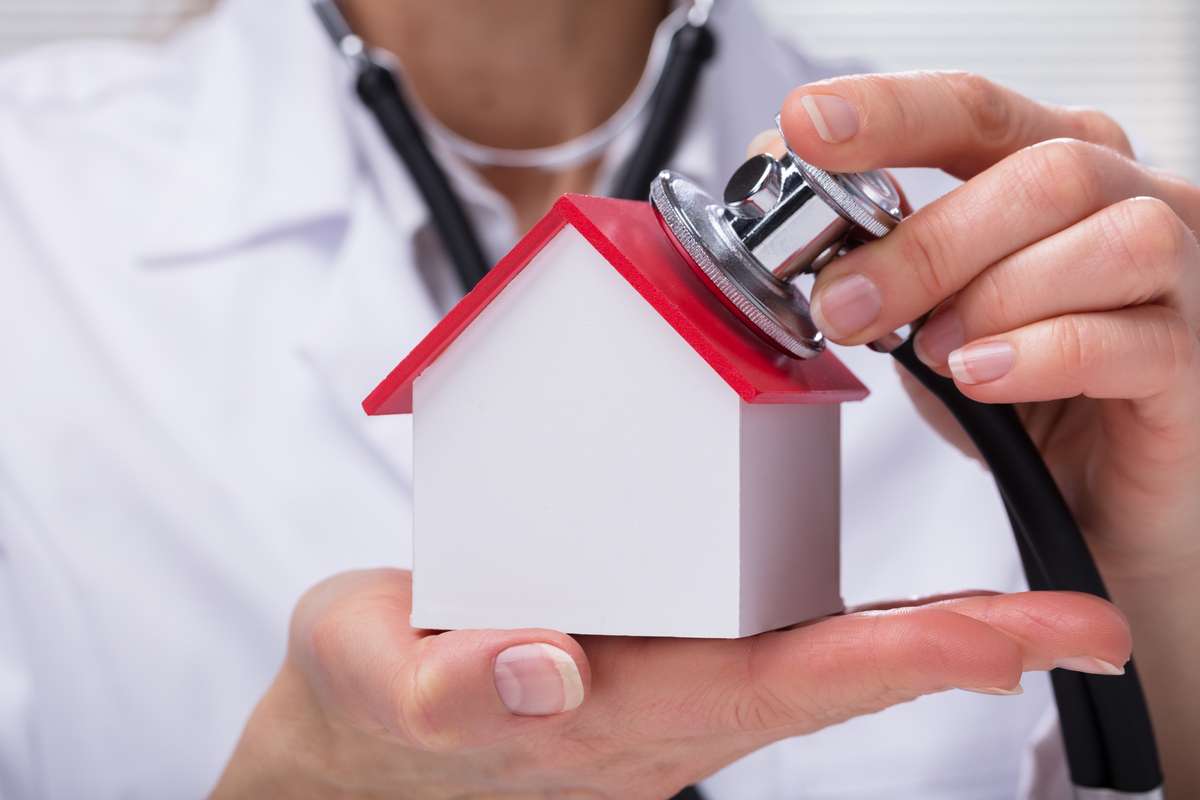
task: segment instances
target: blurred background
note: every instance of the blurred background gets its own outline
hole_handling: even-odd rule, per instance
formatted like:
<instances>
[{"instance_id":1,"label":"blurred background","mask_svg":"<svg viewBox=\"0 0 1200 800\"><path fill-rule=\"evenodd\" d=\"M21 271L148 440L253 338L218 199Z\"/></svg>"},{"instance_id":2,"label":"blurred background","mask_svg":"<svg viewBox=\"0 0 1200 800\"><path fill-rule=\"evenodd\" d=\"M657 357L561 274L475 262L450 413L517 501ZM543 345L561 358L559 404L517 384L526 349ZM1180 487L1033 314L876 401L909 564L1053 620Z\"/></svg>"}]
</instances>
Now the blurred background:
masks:
<instances>
[{"instance_id":1,"label":"blurred background","mask_svg":"<svg viewBox=\"0 0 1200 800\"><path fill-rule=\"evenodd\" d=\"M756 3L777 25L781 34L800 43L815 55L865 60L878 69L955 68L976 71L1040 99L1103 108L1126 126L1140 152L1155 164L1200 181L1200 35L1200 2L1196 0L995 0L986 3L957 0L839 0L835 3L798 0L731 0ZM209 8L214 0L0 0L0 56L62 38L129 36L159 38ZM297 2L301 0L261 0L265 2Z\"/></svg>"}]
</instances>

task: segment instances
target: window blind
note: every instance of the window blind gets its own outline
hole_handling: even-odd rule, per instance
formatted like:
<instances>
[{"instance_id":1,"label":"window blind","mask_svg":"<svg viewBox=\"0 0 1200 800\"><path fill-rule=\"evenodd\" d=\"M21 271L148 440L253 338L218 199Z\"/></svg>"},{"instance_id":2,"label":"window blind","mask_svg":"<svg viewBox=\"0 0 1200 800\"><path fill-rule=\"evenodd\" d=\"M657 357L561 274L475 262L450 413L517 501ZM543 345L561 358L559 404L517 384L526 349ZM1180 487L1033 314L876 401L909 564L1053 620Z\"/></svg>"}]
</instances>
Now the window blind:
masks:
<instances>
[{"instance_id":1,"label":"window blind","mask_svg":"<svg viewBox=\"0 0 1200 800\"><path fill-rule=\"evenodd\" d=\"M756 0L781 34L818 56L866 58L881 71L933 68L963 69L983 74L1035 98L1062 104L1094 106L1107 112L1125 126L1139 151L1158 165L1200 181L1200 46L1200 4L1194 0L1005 0L988 3L951 0L840 0L836 3Z\"/></svg>"},{"instance_id":2,"label":"window blind","mask_svg":"<svg viewBox=\"0 0 1200 800\"><path fill-rule=\"evenodd\" d=\"M814 0L753 0L781 34L818 56L865 59L882 70L956 68L982 73L1032 96L1053 102L1101 107L1125 125L1139 149L1159 165L1200 181L1200 47L1200 4L1193 0L1005 0L983 3L954 0L839 0L835 4ZM163 36L186 18L203 12L213 0L0 0L0 55L43 42L82 36ZM263 2L301 2L297 0L259 0Z\"/></svg>"}]
</instances>

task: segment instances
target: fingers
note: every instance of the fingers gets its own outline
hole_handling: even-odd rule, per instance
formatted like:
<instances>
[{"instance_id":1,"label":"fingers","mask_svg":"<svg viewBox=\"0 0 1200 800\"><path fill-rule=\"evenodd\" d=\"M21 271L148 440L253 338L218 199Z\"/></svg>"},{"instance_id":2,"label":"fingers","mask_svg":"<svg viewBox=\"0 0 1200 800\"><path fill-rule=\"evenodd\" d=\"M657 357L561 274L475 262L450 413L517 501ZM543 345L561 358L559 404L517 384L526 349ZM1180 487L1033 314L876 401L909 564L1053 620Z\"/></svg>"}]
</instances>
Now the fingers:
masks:
<instances>
[{"instance_id":1,"label":"fingers","mask_svg":"<svg viewBox=\"0 0 1200 800\"><path fill-rule=\"evenodd\" d=\"M1138 197L1109 206L1068 229L1002 259L974 279L920 329L915 342L918 355L927 365L945 373L949 353L970 341L1012 330L1041 320L1070 313L1096 312L1156 302L1177 310L1196 327L1200 322L1200 309L1196 308L1200 292L1200 246L1191 232L1167 204L1154 198Z\"/></svg>"},{"instance_id":2,"label":"fingers","mask_svg":"<svg viewBox=\"0 0 1200 800\"><path fill-rule=\"evenodd\" d=\"M1108 674L1118 669L1129 656L1129 632L1123 617L1109 603L1093 597L1068 593L1039 592L1014 595L982 595L949 599L922 606L833 617L793 629L730 642L652 640L586 643L596 672L591 708L622 708L621 724L633 735L689 735L767 731L778 737L802 734L929 693L956 687L999 694L1017 693L1022 671L1060 666Z\"/></svg>"},{"instance_id":3,"label":"fingers","mask_svg":"<svg viewBox=\"0 0 1200 800\"><path fill-rule=\"evenodd\" d=\"M1153 195L1159 186L1135 163L1101 147L1073 141L1054 141L1021 151L912 215L887 237L855 250L824 268L814 287L812 312L819 327L833 340L852 345L873 340L917 318L962 288L993 263L1065 228L1111 204L1135 195Z\"/></svg>"},{"instance_id":4,"label":"fingers","mask_svg":"<svg viewBox=\"0 0 1200 800\"><path fill-rule=\"evenodd\" d=\"M299 603L292 627L291 657L300 663L325 709L341 719L415 747L440 751L482 745L527 731L534 726L576 709L583 701L590 677L587 659L579 645L568 636L548 630L458 631L426 636L408 626L411 590L410 574L394 570L378 570L341 575L316 587Z\"/></svg>"},{"instance_id":5,"label":"fingers","mask_svg":"<svg viewBox=\"0 0 1200 800\"><path fill-rule=\"evenodd\" d=\"M959 591L926 596L922 596L899 599L882 600L856 606L847 609L847 613L855 613L871 611L894 610L892 609L926 606L949 600L969 597L986 596L992 596L999 593L988 590L963 590Z\"/></svg>"},{"instance_id":6,"label":"fingers","mask_svg":"<svg viewBox=\"0 0 1200 800\"><path fill-rule=\"evenodd\" d=\"M803 86L789 94L781 112L781 126L792 150L809 162L838 173L885 167L936 166L965 180L1021 148L1048 139L1068 137L1106 146L1121 154L1132 155L1128 140L1119 126L1104 114L1093 110L1057 107L1035 102L979 76L958 72L914 72L897 74L848 76Z\"/></svg>"},{"instance_id":7,"label":"fingers","mask_svg":"<svg viewBox=\"0 0 1200 800\"><path fill-rule=\"evenodd\" d=\"M1161 199L1178 215L1173 232L1154 229L1180 242L1184 227L1200 231L1200 190L1133 162L1122 131L1103 115L1088 111L1044 106L974 76L942 73L915 73L900 75L856 76L803 87L790 99L781 119L790 144L801 156L834 170L860 169L882 165L942 165L972 180L914 214L886 238L858 249L825 268L815 283L811 305L815 323L832 341L859 345L879 338L921 316L960 291L996 263L1128 198L1143 196ZM1030 284L1048 300L1066 304L1079 289L1062 280L1048 287L1043 278ZM1150 284L1155 274L1139 272L1125 280L1125 293L1137 295L1160 288ZM1126 237L1135 255L1154 246L1147 230ZM777 146L764 136L755 143L758 148ZM965 158L976 159L969 168L953 168ZM831 132L854 130L842 140ZM1061 260L1045 262L1060 269Z\"/></svg>"},{"instance_id":8,"label":"fingers","mask_svg":"<svg viewBox=\"0 0 1200 800\"><path fill-rule=\"evenodd\" d=\"M587 637L591 662L572 638L550 631L458 631L426 636L407 627L410 581L406 572L380 570L339 576L311 591L300 603L293 622L291 652L328 717L407 746L441 752L482 746L521 734L541 733L555 742L568 724L575 739L636 741L752 734L774 738L812 730L931 692L957 687L1002 694L1017 692L1022 671L1057 666L1103 673L1116 672L1129 656L1129 632L1121 614L1102 600L1082 595L1049 592L953 597L922 606L833 617L800 628L739 640L684 640Z\"/></svg>"},{"instance_id":9,"label":"fingers","mask_svg":"<svg viewBox=\"0 0 1200 800\"><path fill-rule=\"evenodd\" d=\"M1095 596L1072 592L1028 592L1015 595L987 594L940 601L934 605L981 621L1004 633L1016 641L1021 649L1025 671L1061 668L1098 674L1120 674L1130 655L1132 642L1127 620L1116 606Z\"/></svg>"},{"instance_id":10,"label":"fingers","mask_svg":"<svg viewBox=\"0 0 1200 800\"><path fill-rule=\"evenodd\" d=\"M961 391L979 401L1012 403L1058 399L1082 395L1095 398L1147 399L1178 386L1185 373L1196 371L1198 342L1192 328L1176 310L1153 304L1114 311L1066 315L1040 321L997 336L976 340L950 354L949 367Z\"/></svg>"},{"instance_id":11,"label":"fingers","mask_svg":"<svg viewBox=\"0 0 1200 800\"><path fill-rule=\"evenodd\" d=\"M781 158L786 148L782 138L776 129L766 129L755 135L751 140L747 148L747 157L765 153L777 158Z\"/></svg>"},{"instance_id":12,"label":"fingers","mask_svg":"<svg viewBox=\"0 0 1200 800\"><path fill-rule=\"evenodd\" d=\"M1021 672L1056 665L1106 674L1116 673L1129 657L1130 639L1126 621L1114 607L1099 598L1071 593L1037 592L1012 595L987 595L953 599L915 608L863 613L830 619L801 629L763 636L748 657L746 689L733 695L734 718L743 724L795 726L789 733L802 733L930 693L956 687L998 694L1018 693Z\"/></svg>"}]
</instances>

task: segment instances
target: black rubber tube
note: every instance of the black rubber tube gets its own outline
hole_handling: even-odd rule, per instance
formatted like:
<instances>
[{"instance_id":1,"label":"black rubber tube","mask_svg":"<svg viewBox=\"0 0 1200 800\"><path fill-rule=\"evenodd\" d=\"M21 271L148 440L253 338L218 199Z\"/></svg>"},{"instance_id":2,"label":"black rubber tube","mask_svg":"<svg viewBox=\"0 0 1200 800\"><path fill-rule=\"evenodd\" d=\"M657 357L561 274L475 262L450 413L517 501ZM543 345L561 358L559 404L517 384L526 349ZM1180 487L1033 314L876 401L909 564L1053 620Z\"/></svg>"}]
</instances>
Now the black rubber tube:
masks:
<instances>
[{"instance_id":1,"label":"black rubber tube","mask_svg":"<svg viewBox=\"0 0 1200 800\"><path fill-rule=\"evenodd\" d=\"M391 70L380 64L370 62L359 72L355 88L362 101L373 114L384 136L405 165L427 207L440 239L454 266L464 290L471 290L487 272L488 264L473 225L440 165L430 150L420 127L402 96L400 87Z\"/></svg>"},{"instance_id":2,"label":"black rubber tube","mask_svg":"<svg viewBox=\"0 0 1200 800\"><path fill-rule=\"evenodd\" d=\"M1011 405L977 403L961 393L952 381L936 374L916 357L911 339L890 354L947 406L988 464L1010 516L1031 588L1077 591L1109 597L1083 536L1043 459ZM1052 677L1072 780L1078 786L1115 789L1126 792L1148 792L1161 786L1162 778L1150 717L1134 664L1130 661L1123 676L1099 676L1055 670Z\"/></svg>"},{"instance_id":3,"label":"black rubber tube","mask_svg":"<svg viewBox=\"0 0 1200 800\"><path fill-rule=\"evenodd\" d=\"M672 36L663 70L654 91L650 106L651 110L640 144L623 167L612 191L612 196L624 199L645 200L649 194L651 181L667 164L679 142L704 63L715 54L715 42L709 27L685 24Z\"/></svg>"},{"instance_id":4,"label":"black rubber tube","mask_svg":"<svg viewBox=\"0 0 1200 800\"><path fill-rule=\"evenodd\" d=\"M1066 757L1075 785L1099 787L1107 785L1109 780L1104 747L1094 706L1082 674L1066 670L1051 670L1050 676L1059 712L1060 724ZM1005 505L1030 589L1039 591L1051 589L1052 585L1030 550L1027 531L1022 531L1006 500Z\"/></svg>"}]
</instances>

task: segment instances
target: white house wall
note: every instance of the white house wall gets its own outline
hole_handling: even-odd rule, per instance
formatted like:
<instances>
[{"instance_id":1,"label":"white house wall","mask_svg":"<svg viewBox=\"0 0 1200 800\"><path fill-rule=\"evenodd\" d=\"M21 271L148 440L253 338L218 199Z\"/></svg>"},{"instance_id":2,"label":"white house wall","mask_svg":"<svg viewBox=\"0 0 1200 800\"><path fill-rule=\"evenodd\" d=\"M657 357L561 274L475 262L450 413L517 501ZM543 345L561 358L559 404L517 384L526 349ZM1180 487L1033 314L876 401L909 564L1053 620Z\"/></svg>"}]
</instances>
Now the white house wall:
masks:
<instances>
[{"instance_id":1,"label":"white house wall","mask_svg":"<svg viewBox=\"0 0 1200 800\"><path fill-rule=\"evenodd\" d=\"M736 636L739 632L739 398L597 252L571 226L564 227L414 385L414 624L434 628L487 627L549 627L571 632L691 636Z\"/></svg>"},{"instance_id":2,"label":"white house wall","mask_svg":"<svg viewBox=\"0 0 1200 800\"><path fill-rule=\"evenodd\" d=\"M741 404L741 515L742 527L740 557L742 584L741 628L743 634L758 633L842 610L839 563L840 537L840 405L753 405Z\"/></svg>"}]
</instances>

